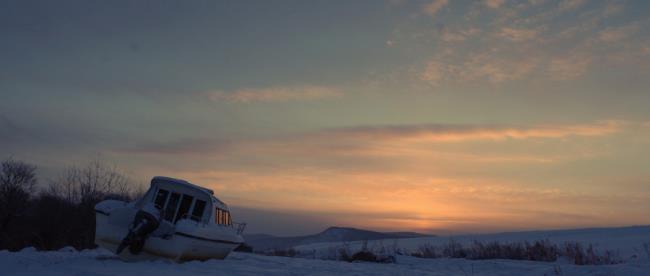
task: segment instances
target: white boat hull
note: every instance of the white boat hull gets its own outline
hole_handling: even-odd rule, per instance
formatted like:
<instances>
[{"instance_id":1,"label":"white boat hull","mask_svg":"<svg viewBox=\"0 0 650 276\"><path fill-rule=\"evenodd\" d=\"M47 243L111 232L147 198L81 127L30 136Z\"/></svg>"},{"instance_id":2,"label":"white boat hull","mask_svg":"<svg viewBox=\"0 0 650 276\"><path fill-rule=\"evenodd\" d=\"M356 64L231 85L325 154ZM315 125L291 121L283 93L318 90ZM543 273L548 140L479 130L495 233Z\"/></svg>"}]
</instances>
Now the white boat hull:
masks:
<instances>
[{"instance_id":1,"label":"white boat hull","mask_svg":"<svg viewBox=\"0 0 650 276\"><path fill-rule=\"evenodd\" d=\"M146 241L142 252L136 255L130 253L129 250L123 250L119 257L129 260L136 260L151 259L163 257L179 261L216 259L225 259L229 253L241 243L236 241L219 240L196 236L180 232L174 232L171 236L165 239L158 237L149 237ZM99 246L115 252L122 240L128 233L128 227L129 223L124 223L116 224L115 221L109 221L110 215L98 212L96 214L96 226L95 243Z\"/></svg>"}]
</instances>

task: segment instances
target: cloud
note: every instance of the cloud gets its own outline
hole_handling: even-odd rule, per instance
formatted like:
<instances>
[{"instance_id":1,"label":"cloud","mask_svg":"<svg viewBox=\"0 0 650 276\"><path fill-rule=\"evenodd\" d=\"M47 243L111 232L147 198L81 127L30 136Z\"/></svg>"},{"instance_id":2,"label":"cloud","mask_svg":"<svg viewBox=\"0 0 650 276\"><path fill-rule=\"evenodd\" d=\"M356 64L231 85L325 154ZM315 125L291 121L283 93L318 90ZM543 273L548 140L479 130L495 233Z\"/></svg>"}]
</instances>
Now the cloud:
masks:
<instances>
[{"instance_id":1,"label":"cloud","mask_svg":"<svg viewBox=\"0 0 650 276\"><path fill-rule=\"evenodd\" d=\"M124 142L125 136L118 132L108 130L96 125L86 126L79 124L72 124L68 121L47 120L39 121L30 121L27 116L10 117L0 113L0 152L6 152L10 153L21 152L37 151L37 148L48 148L60 150L65 148L74 147L79 150L90 148L93 149Z\"/></svg>"},{"instance_id":2,"label":"cloud","mask_svg":"<svg viewBox=\"0 0 650 276\"><path fill-rule=\"evenodd\" d=\"M331 221L344 224L383 227L394 224L394 220L403 219L401 227L455 227L467 229L467 222L483 225L520 219L521 225L528 225L536 220L529 218L537 212L561 213L570 208L575 214L592 215L579 208L600 206L604 199L542 185L535 170L569 166L555 166L559 162L581 159L580 144L621 132L631 123L610 120L575 124L496 125L484 124L422 124L377 126L373 125L325 129L318 131L234 140L229 144L215 139L212 146L209 140L181 140L177 143L167 143L148 148L149 152L158 151L168 156L152 156L152 162L166 161L181 164L184 169L168 171L178 177L213 187L222 197L238 199L229 201L246 207L287 210L300 206L301 210L314 213L325 212L338 214ZM355 214L360 215L359 210L366 210L362 220L354 220ZM392 214L408 213L415 217L392 216ZM128 153L129 158L142 158L140 154ZM203 165L197 169L187 167L195 164ZM193 156L178 155L186 152ZM386 205L387 199L395 204Z\"/></svg>"},{"instance_id":3,"label":"cloud","mask_svg":"<svg viewBox=\"0 0 650 276\"><path fill-rule=\"evenodd\" d=\"M352 226L377 227L390 227L396 225L401 228L433 229L431 228L484 229L506 224L510 227L556 227L603 220L602 211L635 206L648 199L648 195L629 196L621 193L600 194L596 193L585 194L554 188L506 180L438 177L434 175L417 175L400 172L344 173L337 171L315 173L307 171L285 171L274 174L261 175L251 171L233 178L221 180L226 184L220 194L228 194L236 197L258 195L267 202L245 205L250 208L262 208L269 212L295 212L295 206L300 206L301 212L308 212L324 220ZM636 219L643 216L644 212L638 212ZM624 217L616 221L625 221Z\"/></svg>"},{"instance_id":4,"label":"cloud","mask_svg":"<svg viewBox=\"0 0 650 276\"><path fill-rule=\"evenodd\" d=\"M493 84L499 84L508 81L518 80L530 74L539 64L539 60L531 57L516 58L508 57L502 57L492 52L485 52L478 54L468 54L460 57L460 62L456 61L457 56L452 56L442 55L435 57L428 61L425 67L418 75L419 79L426 82L432 86L438 86L447 81L458 83L465 83L479 81L486 81Z\"/></svg>"},{"instance_id":5,"label":"cloud","mask_svg":"<svg viewBox=\"0 0 650 276\"><path fill-rule=\"evenodd\" d=\"M444 31L441 36L441 39L446 42L456 42L465 41L467 37L459 33L456 33L448 31Z\"/></svg>"},{"instance_id":6,"label":"cloud","mask_svg":"<svg viewBox=\"0 0 650 276\"><path fill-rule=\"evenodd\" d=\"M649 45L641 46L640 49L641 50L639 50L642 55L650 55L650 42L646 44L648 44Z\"/></svg>"},{"instance_id":7,"label":"cloud","mask_svg":"<svg viewBox=\"0 0 650 276\"><path fill-rule=\"evenodd\" d=\"M406 0L388 0L388 4L392 6L398 6L402 5L406 3Z\"/></svg>"},{"instance_id":8,"label":"cloud","mask_svg":"<svg viewBox=\"0 0 650 276\"><path fill-rule=\"evenodd\" d=\"M529 0L528 2L532 5L538 5L543 3L547 1L548 0Z\"/></svg>"},{"instance_id":9,"label":"cloud","mask_svg":"<svg viewBox=\"0 0 650 276\"><path fill-rule=\"evenodd\" d=\"M125 152L139 154L182 155L213 153L217 153L224 150L228 149L233 143L227 140L220 139L192 138L184 138L175 140L162 142L160 141L154 141L150 140L145 142L139 143L129 147L124 147L117 150L119 152Z\"/></svg>"},{"instance_id":10,"label":"cloud","mask_svg":"<svg viewBox=\"0 0 650 276\"><path fill-rule=\"evenodd\" d=\"M586 0L563 0L565 1L561 1L558 8L561 12L573 10L585 4L586 2Z\"/></svg>"},{"instance_id":11,"label":"cloud","mask_svg":"<svg viewBox=\"0 0 650 276\"><path fill-rule=\"evenodd\" d=\"M586 72L592 61L591 57L587 55L571 55L573 56L560 57L556 57L551 59L548 69L548 73L549 73L552 79L559 80L568 80L577 78L583 76Z\"/></svg>"},{"instance_id":12,"label":"cloud","mask_svg":"<svg viewBox=\"0 0 650 276\"><path fill-rule=\"evenodd\" d=\"M433 17L445 6L448 4L448 0L434 0L428 4L426 4L423 8L424 13L425 13Z\"/></svg>"},{"instance_id":13,"label":"cloud","mask_svg":"<svg viewBox=\"0 0 650 276\"><path fill-rule=\"evenodd\" d=\"M526 29L517 28L503 27L498 34L498 36L508 39L515 42L521 42L531 40L536 38L537 36L537 32L536 30Z\"/></svg>"},{"instance_id":14,"label":"cloud","mask_svg":"<svg viewBox=\"0 0 650 276\"><path fill-rule=\"evenodd\" d=\"M606 42L618 42L623 40L629 37L635 33L640 29L640 25L637 23L632 23L627 25L618 27L609 27L600 32L599 37L600 40Z\"/></svg>"},{"instance_id":15,"label":"cloud","mask_svg":"<svg viewBox=\"0 0 650 276\"><path fill-rule=\"evenodd\" d=\"M338 139L356 139L366 141L388 140L393 141L428 142L436 143L445 142L458 142L476 140L489 140L496 141L508 139L553 138L560 138L570 136L601 136L610 134L620 131L623 122L610 120L588 124L566 125L542 125L530 127L502 126L445 125L392 126L376 127L359 127L334 130L328 133L333 134Z\"/></svg>"},{"instance_id":16,"label":"cloud","mask_svg":"<svg viewBox=\"0 0 650 276\"><path fill-rule=\"evenodd\" d=\"M476 28L469 28L464 30L456 31L449 30L448 28L444 28L441 33L440 35L440 39L445 42L451 43L456 42L460 42L464 41L469 37L473 36L481 32L481 30Z\"/></svg>"},{"instance_id":17,"label":"cloud","mask_svg":"<svg viewBox=\"0 0 650 276\"><path fill-rule=\"evenodd\" d=\"M484 2L486 6L488 6L490 8L498 8L504 4L505 2L505 0L485 0Z\"/></svg>"},{"instance_id":18,"label":"cloud","mask_svg":"<svg viewBox=\"0 0 650 276\"><path fill-rule=\"evenodd\" d=\"M458 70L457 66L450 64L435 59L431 59L427 64L423 71L419 75L419 79L428 83L432 86L438 86L451 75Z\"/></svg>"},{"instance_id":19,"label":"cloud","mask_svg":"<svg viewBox=\"0 0 650 276\"><path fill-rule=\"evenodd\" d=\"M293 87L278 87L255 89L244 89L226 92L224 91L215 91L207 93L208 98L213 101L223 101L239 103L264 102L278 102L301 101L307 101L330 98L335 98L343 96L343 94L339 89L319 86L297 86Z\"/></svg>"},{"instance_id":20,"label":"cloud","mask_svg":"<svg viewBox=\"0 0 650 276\"><path fill-rule=\"evenodd\" d=\"M625 8L623 3L609 1L593 4L584 0L569 0L558 2L539 0L524 1L520 3L505 1L478 1L468 5L469 12L463 17L464 21L448 25L439 24L435 31L419 29L411 38L422 44L417 47L433 44L436 49L431 51L428 59L415 61L408 69L399 69L409 76L415 87L438 87L444 85L449 88L459 85L478 85L483 84L500 85L516 81L571 80L589 74L597 61L606 66L623 66L627 70L643 71L637 67L643 67L645 63L636 57L644 58L646 43L640 34L649 21L632 17L617 17L616 21L622 21L614 25L610 24L611 17L621 13ZM480 13L486 5L500 9L486 13ZM475 33L463 31L472 29L472 26L482 26L483 30L475 29ZM567 19L567 12L576 13Z\"/></svg>"},{"instance_id":21,"label":"cloud","mask_svg":"<svg viewBox=\"0 0 650 276\"><path fill-rule=\"evenodd\" d=\"M469 61L471 62L465 68L470 70L468 70L465 78L469 80L484 78L494 84L520 79L529 74L537 65L537 59L525 58L520 60L506 59L496 59L492 60L488 58L478 57L475 59Z\"/></svg>"},{"instance_id":22,"label":"cloud","mask_svg":"<svg viewBox=\"0 0 650 276\"><path fill-rule=\"evenodd\" d=\"M299 133L277 137L238 139L197 138L163 142L151 141L139 143L131 147L119 148L116 152L133 154L156 155L164 155L225 156L229 155L256 156L255 162L262 160L262 156L275 157L279 160L287 156L302 158L308 157L313 162L328 162L327 156L344 156L352 158L370 155L390 155L394 154L416 156L421 154L419 146L427 144L444 144L483 141L497 142L511 140L544 139L557 139L575 136L590 137L605 136L619 132L630 123L624 121L608 120L585 124L550 124L531 126L501 125L470 125L438 124L381 126L363 126L343 128L336 128L304 133ZM458 154L443 156L439 158L457 158L482 162L552 162L550 158L535 156L478 156L470 154ZM320 155L320 160L311 158ZM428 150L424 155L431 155Z\"/></svg>"},{"instance_id":23,"label":"cloud","mask_svg":"<svg viewBox=\"0 0 650 276\"><path fill-rule=\"evenodd\" d=\"M623 11L625 7L624 6L622 3L617 2L613 2L606 5L608 6L605 7L604 14L606 16L611 16L616 15Z\"/></svg>"}]
</instances>

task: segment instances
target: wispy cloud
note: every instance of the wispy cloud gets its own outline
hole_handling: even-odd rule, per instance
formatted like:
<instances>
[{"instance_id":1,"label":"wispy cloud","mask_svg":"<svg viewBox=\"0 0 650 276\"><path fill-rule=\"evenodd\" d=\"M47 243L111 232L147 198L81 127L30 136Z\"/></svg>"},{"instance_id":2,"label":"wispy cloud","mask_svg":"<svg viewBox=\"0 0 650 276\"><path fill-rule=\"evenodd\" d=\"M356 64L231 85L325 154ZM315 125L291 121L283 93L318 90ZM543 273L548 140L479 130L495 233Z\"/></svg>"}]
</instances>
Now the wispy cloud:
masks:
<instances>
[{"instance_id":1,"label":"wispy cloud","mask_svg":"<svg viewBox=\"0 0 650 276\"><path fill-rule=\"evenodd\" d=\"M579 55L575 54L577 55L573 55L562 57L556 57L551 60L548 68L548 72L552 79L559 80L568 80L577 78L583 76L587 71L589 66L592 62L592 58L587 55Z\"/></svg>"},{"instance_id":2,"label":"wispy cloud","mask_svg":"<svg viewBox=\"0 0 650 276\"><path fill-rule=\"evenodd\" d=\"M484 0L485 5L491 8L498 8L504 4L505 2L505 0Z\"/></svg>"},{"instance_id":3,"label":"wispy cloud","mask_svg":"<svg viewBox=\"0 0 650 276\"><path fill-rule=\"evenodd\" d=\"M599 37L600 40L606 42L617 42L625 39L629 37L635 33L640 29L640 24L635 22L624 26L616 27L609 27L600 32Z\"/></svg>"},{"instance_id":4,"label":"wispy cloud","mask_svg":"<svg viewBox=\"0 0 650 276\"><path fill-rule=\"evenodd\" d=\"M559 10L562 11L568 11L576 9L586 3L586 0L563 0L565 1L561 1L558 7Z\"/></svg>"},{"instance_id":5,"label":"wispy cloud","mask_svg":"<svg viewBox=\"0 0 650 276\"><path fill-rule=\"evenodd\" d=\"M264 102L278 102L301 101L307 101L331 98L335 98L343 96L343 92L340 90L335 88L319 86L295 86L291 87L278 87L254 89L244 89L232 91L213 91L207 93L208 98L213 101L223 101L241 103Z\"/></svg>"},{"instance_id":6,"label":"wispy cloud","mask_svg":"<svg viewBox=\"0 0 650 276\"><path fill-rule=\"evenodd\" d=\"M295 210L297 203L304 210L316 215L324 210L322 206L328 206L325 212L337 214L337 222L352 226L381 227L398 224L400 228L409 227L429 230L433 228L464 229L471 225L471 229L504 229L497 226L506 224L510 227L561 227L578 223L587 224L607 218L620 222L630 220L630 217L611 218L602 215L602 210L611 210L612 206L636 206L649 198L647 194L633 195L618 193L587 195L570 191L530 185L530 183L489 179L452 178L384 172L367 173L313 172L294 170L290 174L286 173L258 175L253 172L243 173L233 178L225 177L219 172L210 173L229 184L220 189L227 194L240 195L262 194L267 201L248 206L276 210ZM639 212L632 219L639 219L644 213ZM202 177L195 175L189 179Z\"/></svg>"},{"instance_id":7,"label":"wispy cloud","mask_svg":"<svg viewBox=\"0 0 650 276\"><path fill-rule=\"evenodd\" d=\"M440 39L445 42L451 43L464 41L470 37L474 36L480 33L481 31L480 29L471 27L470 28L454 31L448 28L444 28L440 33Z\"/></svg>"},{"instance_id":8,"label":"wispy cloud","mask_svg":"<svg viewBox=\"0 0 650 276\"><path fill-rule=\"evenodd\" d=\"M565 125L543 125L528 127L506 126L483 126L461 125L430 125L408 126L362 127L334 130L327 133L341 139L351 138L363 140L371 140L375 141L383 139L418 142L458 142L474 140L491 140L495 141L507 139L552 138L559 138L569 136L601 136L611 134L619 131L624 123L619 121L604 121L591 124Z\"/></svg>"},{"instance_id":9,"label":"wispy cloud","mask_svg":"<svg viewBox=\"0 0 650 276\"><path fill-rule=\"evenodd\" d=\"M520 79L529 74L537 65L537 59L532 58L512 59L505 59L496 57L492 55L481 54L473 57L463 66L465 70L462 75L464 79L468 80L485 79L492 83L501 83L507 81Z\"/></svg>"},{"instance_id":10,"label":"wispy cloud","mask_svg":"<svg viewBox=\"0 0 650 276\"><path fill-rule=\"evenodd\" d=\"M458 70L456 65L449 64L444 62L436 59L431 59L427 64L423 71L419 73L419 79L428 83L432 86L438 86L447 79L449 75L454 74Z\"/></svg>"},{"instance_id":11,"label":"wispy cloud","mask_svg":"<svg viewBox=\"0 0 650 276\"><path fill-rule=\"evenodd\" d=\"M476 54L459 55L454 53L452 56L444 55L439 55L429 60L424 68L419 74L419 79L428 83L432 86L438 86L447 81L455 83L464 83L478 81L487 81L493 84L497 84L509 81L521 79L531 73L539 64L539 60L531 57L513 58L505 58L500 56L492 51ZM463 62L452 62L459 57Z\"/></svg>"},{"instance_id":12,"label":"wispy cloud","mask_svg":"<svg viewBox=\"0 0 650 276\"><path fill-rule=\"evenodd\" d=\"M379 144L390 145L402 145L429 143L456 143L478 141L494 141L536 139L554 139L575 136L604 136L619 132L630 123L623 121L607 120L586 124L550 124L530 126L500 125L471 125L439 124L414 125L376 126L364 126L327 129L319 131L267 138L231 140L198 138L164 142L151 141L139 144L131 148L125 148L120 151L144 154L203 154L210 152L246 150L274 151L279 149L284 152L298 152L305 155L310 155L319 152L327 153L346 152L353 154L357 149Z\"/></svg>"},{"instance_id":13,"label":"wispy cloud","mask_svg":"<svg viewBox=\"0 0 650 276\"><path fill-rule=\"evenodd\" d=\"M498 34L498 36L502 37L515 42L521 42L531 40L536 38L537 36L537 30L519 28L503 27Z\"/></svg>"},{"instance_id":14,"label":"wispy cloud","mask_svg":"<svg viewBox=\"0 0 650 276\"><path fill-rule=\"evenodd\" d=\"M538 0L532 0L524 3L518 3L510 1L487 1L475 2L467 7L468 11L463 22L455 24L453 28L445 25L438 26L437 31L421 31L412 37L425 45L433 41L435 46L428 59L413 64L406 70L412 80L419 80L413 85L421 87L423 83L435 87L443 86L447 87L471 85L496 85L507 84L514 81L551 80L573 80L590 73L595 63L606 65L627 66L641 72L644 63L634 56L643 56L646 45L640 34L650 21L637 19L636 21L622 20L613 27L610 23L611 17L621 13L625 7L623 3L615 2L589 3L584 0L569 0L558 2ZM570 19L564 18L567 12L576 13ZM496 8L489 12L483 12L487 7ZM487 19L487 25L480 21ZM480 30L474 26L482 26ZM433 7L442 7L438 4Z\"/></svg>"},{"instance_id":15,"label":"wispy cloud","mask_svg":"<svg viewBox=\"0 0 650 276\"><path fill-rule=\"evenodd\" d=\"M528 2L532 5L538 5L543 3L547 1L548 0L529 0Z\"/></svg>"},{"instance_id":16,"label":"wispy cloud","mask_svg":"<svg viewBox=\"0 0 650 276\"><path fill-rule=\"evenodd\" d=\"M433 17L445 6L448 4L448 0L434 0L429 3L423 6L423 12Z\"/></svg>"},{"instance_id":17,"label":"wispy cloud","mask_svg":"<svg viewBox=\"0 0 650 276\"><path fill-rule=\"evenodd\" d=\"M194 138L185 138L169 141L154 141L150 140L145 143L138 143L132 146L123 147L117 150L120 152L126 152L138 154L172 155L184 155L199 154L212 153L214 154L229 148L233 143L227 140L218 139Z\"/></svg>"},{"instance_id":18,"label":"wispy cloud","mask_svg":"<svg viewBox=\"0 0 650 276\"><path fill-rule=\"evenodd\" d=\"M625 8L622 2L610 2L612 3L608 3L604 11L604 15L607 16L611 16L616 15L622 12L624 9Z\"/></svg>"},{"instance_id":19,"label":"wispy cloud","mask_svg":"<svg viewBox=\"0 0 650 276\"><path fill-rule=\"evenodd\" d=\"M628 129L633 123L625 121L608 120L581 124L497 125L483 124L418 124L377 126L373 125L325 129L318 131L234 140L230 144L216 139L213 146L207 139L185 140L174 143L157 144L128 155L132 157L154 154L167 154L170 158L154 155L153 160L191 160L190 164L199 164L204 166L193 170L187 168L174 173L179 177L218 187L220 194L247 199L262 199L269 202L245 203L247 207L284 208L299 205L305 210L315 212L324 210L322 206L331 206L326 211L352 214L361 210L374 210L382 213L375 215L377 226L390 225L388 213L407 213L417 215L402 224L411 227L448 227L455 223L479 222L484 226L496 221L513 221L513 217L519 217L523 226L532 223L531 212L561 213L565 209L593 208L595 202L612 202L596 196L580 194L539 184L529 169L543 167L549 169L561 162L590 159L603 153L582 150L577 144L602 141ZM522 170L502 178L496 171L514 169ZM590 209L575 211L591 218ZM575 216L567 215L567 223L575 223ZM527 179L517 178L519 174L531 174ZM647 194L638 196L639 200L647 199ZM467 216L468 213L478 213L478 217ZM338 218L337 222L355 224ZM362 221L366 225L374 225L372 221ZM515 204L519 210L507 209ZM393 202L389 207L385 205L386 200ZM554 145L549 153L548 143Z\"/></svg>"}]
</instances>

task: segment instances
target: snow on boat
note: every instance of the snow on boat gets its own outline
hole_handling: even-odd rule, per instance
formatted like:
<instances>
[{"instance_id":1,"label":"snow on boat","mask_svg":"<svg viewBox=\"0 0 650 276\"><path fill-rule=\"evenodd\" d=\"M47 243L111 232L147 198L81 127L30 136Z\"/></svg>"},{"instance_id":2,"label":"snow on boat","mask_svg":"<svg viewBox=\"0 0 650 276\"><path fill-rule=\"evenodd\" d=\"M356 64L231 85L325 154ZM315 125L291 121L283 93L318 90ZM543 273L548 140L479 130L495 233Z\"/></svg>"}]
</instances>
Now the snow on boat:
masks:
<instances>
[{"instance_id":1,"label":"snow on boat","mask_svg":"<svg viewBox=\"0 0 650 276\"><path fill-rule=\"evenodd\" d=\"M96 221L95 244L114 252L123 259L134 260L164 257L179 261L217 259L223 259L235 248L244 242L242 234L246 224L240 223L233 223L227 205L214 196L213 191L179 179L157 176L152 179L150 188L142 198L130 203L114 200L105 200L95 205Z\"/></svg>"}]
</instances>

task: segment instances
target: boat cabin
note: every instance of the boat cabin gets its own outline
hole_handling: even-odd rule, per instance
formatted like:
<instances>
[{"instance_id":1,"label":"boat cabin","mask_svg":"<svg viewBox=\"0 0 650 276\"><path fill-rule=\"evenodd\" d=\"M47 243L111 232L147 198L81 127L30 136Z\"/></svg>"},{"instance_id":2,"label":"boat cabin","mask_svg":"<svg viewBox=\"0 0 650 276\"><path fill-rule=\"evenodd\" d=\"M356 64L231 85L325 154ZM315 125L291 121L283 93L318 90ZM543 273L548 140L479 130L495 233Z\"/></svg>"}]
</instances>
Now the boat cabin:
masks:
<instances>
[{"instance_id":1,"label":"boat cabin","mask_svg":"<svg viewBox=\"0 0 650 276\"><path fill-rule=\"evenodd\" d=\"M137 203L138 207L142 207L146 202L153 202L156 207L160 210L162 219L172 224L176 224L180 219L189 219L202 224L213 224L225 226L232 226L232 221L228 207L213 195L213 191L190 183L186 181L167 177L156 176L152 179L150 188L142 199Z\"/></svg>"}]
</instances>

